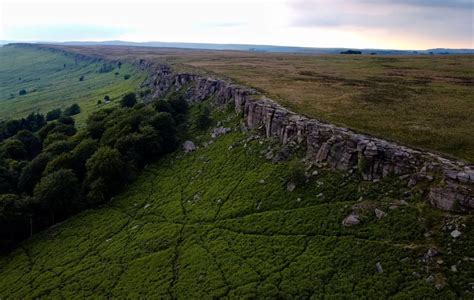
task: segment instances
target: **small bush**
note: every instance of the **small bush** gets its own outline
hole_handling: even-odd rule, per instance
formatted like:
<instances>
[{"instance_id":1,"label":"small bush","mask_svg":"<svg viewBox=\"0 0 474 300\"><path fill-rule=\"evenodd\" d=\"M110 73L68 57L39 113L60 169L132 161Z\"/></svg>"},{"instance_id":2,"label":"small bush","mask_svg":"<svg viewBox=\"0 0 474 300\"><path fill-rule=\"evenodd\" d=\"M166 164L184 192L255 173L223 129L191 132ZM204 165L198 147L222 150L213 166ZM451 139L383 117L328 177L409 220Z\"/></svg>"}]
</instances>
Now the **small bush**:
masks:
<instances>
[{"instance_id":1,"label":"small bush","mask_svg":"<svg viewBox=\"0 0 474 300\"><path fill-rule=\"evenodd\" d=\"M124 76L124 80L128 80L131 76L132 75L126 74Z\"/></svg>"},{"instance_id":2,"label":"small bush","mask_svg":"<svg viewBox=\"0 0 474 300\"><path fill-rule=\"evenodd\" d=\"M28 92L24 89L23 89L19 91L19 94L20 96L28 94L26 93Z\"/></svg>"},{"instance_id":3,"label":"small bush","mask_svg":"<svg viewBox=\"0 0 474 300\"><path fill-rule=\"evenodd\" d=\"M304 164L298 161L294 161L289 163L288 180L298 186L303 184L306 182L305 169Z\"/></svg>"}]
</instances>

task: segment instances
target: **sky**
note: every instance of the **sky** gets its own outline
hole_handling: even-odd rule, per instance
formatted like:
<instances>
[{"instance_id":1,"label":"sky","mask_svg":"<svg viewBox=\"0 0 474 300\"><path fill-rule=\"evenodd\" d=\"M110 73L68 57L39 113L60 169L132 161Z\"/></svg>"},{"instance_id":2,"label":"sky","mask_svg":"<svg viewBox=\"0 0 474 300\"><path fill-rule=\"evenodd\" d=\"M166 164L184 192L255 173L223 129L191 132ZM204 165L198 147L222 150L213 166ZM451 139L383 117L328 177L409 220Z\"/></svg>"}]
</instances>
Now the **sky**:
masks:
<instances>
[{"instance_id":1,"label":"sky","mask_svg":"<svg viewBox=\"0 0 474 300\"><path fill-rule=\"evenodd\" d=\"M140 42L151 41L282 45L289 46L400 49L457 48L474 48L474 21L473 0L205 0L201 1L181 0L55 0L0 0L0 40L31 41L89 41L120 40Z\"/></svg>"}]
</instances>

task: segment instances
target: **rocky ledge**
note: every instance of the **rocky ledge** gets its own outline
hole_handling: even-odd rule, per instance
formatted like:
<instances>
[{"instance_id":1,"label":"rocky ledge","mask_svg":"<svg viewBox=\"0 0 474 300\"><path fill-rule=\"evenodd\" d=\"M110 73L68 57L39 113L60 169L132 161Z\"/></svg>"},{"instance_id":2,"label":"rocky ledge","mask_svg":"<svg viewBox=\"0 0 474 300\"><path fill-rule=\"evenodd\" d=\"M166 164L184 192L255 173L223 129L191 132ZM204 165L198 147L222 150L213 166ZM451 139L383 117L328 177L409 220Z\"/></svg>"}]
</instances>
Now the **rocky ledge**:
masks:
<instances>
[{"instance_id":1,"label":"rocky ledge","mask_svg":"<svg viewBox=\"0 0 474 300\"><path fill-rule=\"evenodd\" d=\"M217 105L234 103L236 113L242 116L245 123L249 128L261 129L269 137L277 138L283 144L295 142L306 147L308 161L328 166L341 171L359 172L365 180L378 180L392 174L406 178L410 186L414 188L418 185L429 186L426 196L428 201L435 207L445 210L474 210L474 166L450 159L431 153L413 149L391 142L373 137L302 116L288 110L252 89L234 84L228 81L189 73L174 73L168 65L156 65L141 59L135 64L150 74L144 85L152 89L152 97L161 97L172 91L184 90L187 99L194 102L201 101L212 97Z\"/></svg>"}]
</instances>

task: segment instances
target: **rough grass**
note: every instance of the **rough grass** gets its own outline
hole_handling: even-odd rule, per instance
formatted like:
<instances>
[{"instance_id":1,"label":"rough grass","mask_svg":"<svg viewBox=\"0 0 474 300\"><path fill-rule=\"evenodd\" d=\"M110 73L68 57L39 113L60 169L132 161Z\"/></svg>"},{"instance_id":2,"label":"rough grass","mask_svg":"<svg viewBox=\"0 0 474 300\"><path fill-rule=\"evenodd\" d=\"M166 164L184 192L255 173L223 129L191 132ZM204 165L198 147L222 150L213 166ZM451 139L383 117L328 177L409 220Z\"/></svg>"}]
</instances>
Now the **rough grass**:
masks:
<instances>
[{"instance_id":1,"label":"rough grass","mask_svg":"<svg viewBox=\"0 0 474 300\"><path fill-rule=\"evenodd\" d=\"M135 47L67 47L71 50L95 55L132 60L139 58L169 63L178 71L189 71L215 75L230 78L238 82L258 89L288 107L300 113L385 138L395 140L408 145L439 152L469 161L474 163L474 78L474 61L472 56L383 56L268 54L231 51L212 51Z\"/></svg>"},{"instance_id":2,"label":"rough grass","mask_svg":"<svg viewBox=\"0 0 474 300\"><path fill-rule=\"evenodd\" d=\"M79 103L83 112L76 117L79 122L83 122L89 113L101 107L114 105L125 93L136 90L146 76L128 64L124 64L120 69L116 66L114 70L106 73L98 73L103 64L89 61L78 61L63 54L30 48L7 46L0 48L0 119L11 119L23 117L32 112L37 111L45 113L52 109L59 108L64 108L74 103ZM102 100L108 94L112 101L108 104L97 105L98 100ZM131 74L131 79L124 80L124 74ZM19 95L19 91L23 89L27 91L26 95ZM79 81L80 76L84 76L84 81Z\"/></svg>"},{"instance_id":3,"label":"rough grass","mask_svg":"<svg viewBox=\"0 0 474 300\"><path fill-rule=\"evenodd\" d=\"M249 141L246 134L235 132L222 136L207 148L201 144L209 139L209 132L192 132L201 149L189 155L179 152L148 166L138 180L107 205L95 210L84 212L26 241L13 253L0 259L0 298L80 298L91 297L208 299L215 298L347 298L362 297L375 299L396 298L437 298L472 297L472 290L468 284L473 275L472 261L465 257L473 246L473 224L469 216L452 216L432 209L417 196L407 196L405 185L393 177L377 183L359 181L356 175L350 176L323 169L311 169L318 172L304 185L291 192L286 189L288 162L273 164L263 158L263 151L273 142L260 139ZM461 237L455 241L441 227L446 220L460 220L467 225ZM340 223L353 209L357 204L363 220L359 226L346 228ZM238 126L238 120L221 111L214 114L214 119L222 119L225 126ZM442 254L426 262L421 259L430 247L437 247ZM379 221L373 214L376 207L387 212L387 216ZM375 264L381 262L383 273L377 273ZM449 270L452 264L457 264L457 274ZM401 199L407 200L407 204L400 204Z\"/></svg>"}]
</instances>

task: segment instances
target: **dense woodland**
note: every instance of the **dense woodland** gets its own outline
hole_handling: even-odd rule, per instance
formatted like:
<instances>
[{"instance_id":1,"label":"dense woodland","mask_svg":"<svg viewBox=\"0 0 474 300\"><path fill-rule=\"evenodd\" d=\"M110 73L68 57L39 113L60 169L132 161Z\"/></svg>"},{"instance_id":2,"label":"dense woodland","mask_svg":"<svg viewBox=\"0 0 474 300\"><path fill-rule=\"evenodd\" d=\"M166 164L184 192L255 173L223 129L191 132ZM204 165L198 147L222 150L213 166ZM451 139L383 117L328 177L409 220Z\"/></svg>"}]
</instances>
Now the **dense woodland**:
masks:
<instances>
[{"instance_id":1,"label":"dense woodland","mask_svg":"<svg viewBox=\"0 0 474 300\"><path fill-rule=\"evenodd\" d=\"M48 112L45 117L42 113L32 113L25 118L0 122L0 250L5 251L10 249L19 241L46 227L56 223L77 212L103 204L130 182L146 164L177 148L177 124L183 121L187 108L187 102L180 97L175 97L166 101L158 101L154 106L138 104L134 92L124 96L119 107L100 110L90 115L84 128L77 130L73 116L81 111L77 103L63 110L57 109Z\"/></svg>"}]
</instances>

